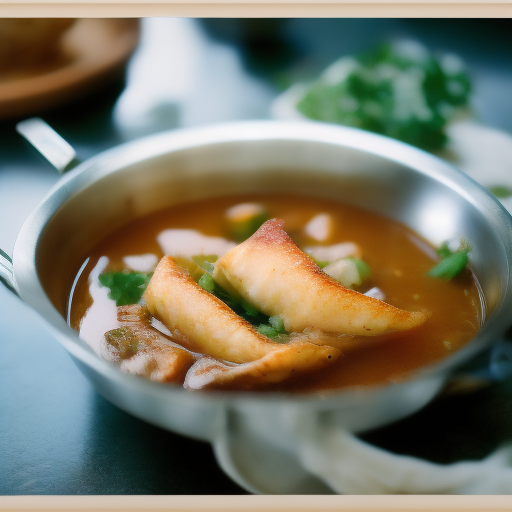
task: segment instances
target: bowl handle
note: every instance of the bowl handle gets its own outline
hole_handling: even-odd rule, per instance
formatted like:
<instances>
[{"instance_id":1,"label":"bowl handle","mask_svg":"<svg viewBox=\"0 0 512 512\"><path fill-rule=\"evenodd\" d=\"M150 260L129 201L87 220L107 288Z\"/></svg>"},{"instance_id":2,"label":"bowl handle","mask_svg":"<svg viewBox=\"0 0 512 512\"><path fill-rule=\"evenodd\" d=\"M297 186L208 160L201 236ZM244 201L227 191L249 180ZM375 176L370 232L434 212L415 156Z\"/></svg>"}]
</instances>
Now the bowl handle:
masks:
<instances>
[{"instance_id":1,"label":"bowl handle","mask_svg":"<svg viewBox=\"0 0 512 512\"><path fill-rule=\"evenodd\" d=\"M0 249L0 280L9 290L18 295L15 285L13 270L12 260L4 251Z\"/></svg>"},{"instance_id":2,"label":"bowl handle","mask_svg":"<svg viewBox=\"0 0 512 512\"><path fill-rule=\"evenodd\" d=\"M39 118L31 118L16 124L16 130L30 143L62 174L75 167L80 163L73 148L45 122ZM19 296L15 283L12 260L4 251L0 249L0 281L11 291Z\"/></svg>"},{"instance_id":3,"label":"bowl handle","mask_svg":"<svg viewBox=\"0 0 512 512\"><path fill-rule=\"evenodd\" d=\"M75 150L56 132L44 121L39 118L32 118L19 122L16 126L16 130L36 149L62 174L77 166L80 162L76 155Z\"/></svg>"},{"instance_id":4,"label":"bowl handle","mask_svg":"<svg viewBox=\"0 0 512 512\"><path fill-rule=\"evenodd\" d=\"M216 432L211 442L216 460L220 467L229 477L241 487L254 494L330 494L334 493L322 480L314 476L300 464L294 451L278 442L269 440L265 434L254 428L255 413L249 416L235 406L231 407L227 405L223 411L224 415L218 423ZM271 414L278 423L270 426L270 430L276 428L287 431L286 435L288 441L292 439L293 433L287 430L286 419L295 416L294 406L281 408L280 414ZM263 424L265 419L263 414Z\"/></svg>"}]
</instances>

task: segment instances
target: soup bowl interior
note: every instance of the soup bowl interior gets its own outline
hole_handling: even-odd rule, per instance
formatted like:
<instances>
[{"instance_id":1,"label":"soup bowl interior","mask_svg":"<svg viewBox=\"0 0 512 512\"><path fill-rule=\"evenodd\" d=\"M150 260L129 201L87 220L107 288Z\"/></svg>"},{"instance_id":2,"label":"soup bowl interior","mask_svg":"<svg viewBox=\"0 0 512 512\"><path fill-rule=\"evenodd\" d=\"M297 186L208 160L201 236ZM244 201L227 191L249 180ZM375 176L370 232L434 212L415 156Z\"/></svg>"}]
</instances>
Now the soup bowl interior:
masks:
<instances>
[{"instance_id":1,"label":"soup bowl interior","mask_svg":"<svg viewBox=\"0 0 512 512\"><path fill-rule=\"evenodd\" d=\"M283 405L342 412L348 429L359 430L378 426L412 413L431 399L453 368L496 340L510 323L508 312L511 306L510 267L512 244L510 217L491 195L467 177L435 157L398 142L356 130L313 123L250 122L165 133L118 147L84 163L64 177L26 221L16 244L14 254L14 272L20 296L40 313L83 371L93 382L101 393L118 406L150 422L193 437L210 440L219 424L218 411L235 407L262 418L267 426L283 413ZM78 271L92 248L116 229L142 216L184 202L210 197L254 192L303 194L333 199L367 209L405 224L436 246L445 240L467 239L471 247L471 265L479 281L486 317L478 336L450 358L420 371L405 383L362 390L347 389L320 397L236 392L191 392L177 387L161 385L121 373L115 366L98 358L67 324L69 294Z\"/></svg>"}]
</instances>

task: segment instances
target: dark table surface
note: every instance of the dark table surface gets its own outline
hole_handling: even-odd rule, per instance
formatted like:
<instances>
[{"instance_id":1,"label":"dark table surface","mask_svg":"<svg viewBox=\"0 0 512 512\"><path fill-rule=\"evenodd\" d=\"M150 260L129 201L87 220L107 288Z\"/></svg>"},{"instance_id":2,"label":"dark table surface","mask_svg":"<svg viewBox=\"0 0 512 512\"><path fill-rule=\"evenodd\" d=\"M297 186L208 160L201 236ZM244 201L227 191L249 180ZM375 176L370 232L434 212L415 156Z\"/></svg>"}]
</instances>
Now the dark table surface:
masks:
<instances>
[{"instance_id":1,"label":"dark table surface","mask_svg":"<svg viewBox=\"0 0 512 512\"><path fill-rule=\"evenodd\" d=\"M433 49L458 53L466 62L474 82L474 104L482 123L512 133L512 20L298 19L291 20L149 19L143 21L141 45L130 61L126 80L107 85L102 91L64 107L39 113L74 146L82 160L123 141L165 129L229 120L269 117L269 105L285 85L314 75L339 56L369 48L387 38L415 38ZM164 494L241 494L246 493L219 470L209 445L178 436L145 423L116 408L100 396L73 363L63 348L45 331L36 314L4 288L0 288L0 495ZM512 438L512 378L472 393L440 398L415 415L396 424L364 435L365 440L396 452L412 454L443 463L464 459L480 459L501 443ZM20 227L31 210L58 179L57 173L13 131L16 120L0 121L0 247L10 255ZM159 111L151 110L159 102Z\"/></svg>"}]
</instances>

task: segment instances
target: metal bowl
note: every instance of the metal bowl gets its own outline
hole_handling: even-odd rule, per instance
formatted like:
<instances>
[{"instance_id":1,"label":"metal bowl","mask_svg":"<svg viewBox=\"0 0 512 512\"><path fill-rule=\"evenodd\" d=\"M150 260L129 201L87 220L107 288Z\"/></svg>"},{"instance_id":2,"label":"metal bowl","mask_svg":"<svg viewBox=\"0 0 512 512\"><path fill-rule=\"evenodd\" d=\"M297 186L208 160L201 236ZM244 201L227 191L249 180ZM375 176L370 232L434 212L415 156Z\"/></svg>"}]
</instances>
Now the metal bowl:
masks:
<instances>
[{"instance_id":1,"label":"metal bowl","mask_svg":"<svg viewBox=\"0 0 512 512\"><path fill-rule=\"evenodd\" d=\"M462 173L432 155L387 138L354 129L309 122L256 121L166 132L117 147L86 161L65 175L33 212L23 226L14 247L13 266L2 256L0 276L22 299L41 315L49 328L101 394L117 406L146 421L184 435L211 442L226 438L235 424L247 426L260 441L279 448L284 457L294 453L293 422L295 412L334 417L351 433L377 427L412 414L433 398L456 367L495 342L512 322L512 293L511 278L512 236L511 216L490 193ZM272 190L321 196L360 206L405 224L436 245L447 239L467 238L472 248L471 263L481 286L487 317L478 335L460 350L440 363L423 368L402 383L304 395L280 393L192 391L154 382L122 373L118 367L99 358L65 322L68 296L73 280L89 249L114 230L136 218L180 202L212 196ZM230 462L220 461L227 471Z\"/></svg>"}]
</instances>

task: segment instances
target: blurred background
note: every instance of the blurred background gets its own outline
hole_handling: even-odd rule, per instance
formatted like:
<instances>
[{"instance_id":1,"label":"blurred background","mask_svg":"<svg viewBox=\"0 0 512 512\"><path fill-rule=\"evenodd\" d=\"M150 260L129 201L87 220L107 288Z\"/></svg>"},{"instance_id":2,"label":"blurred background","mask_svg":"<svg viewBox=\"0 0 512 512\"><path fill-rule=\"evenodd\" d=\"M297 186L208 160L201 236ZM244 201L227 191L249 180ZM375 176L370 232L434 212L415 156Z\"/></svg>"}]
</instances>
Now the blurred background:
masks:
<instances>
[{"instance_id":1,"label":"blurred background","mask_svg":"<svg viewBox=\"0 0 512 512\"><path fill-rule=\"evenodd\" d=\"M32 116L41 116L76 149L79 159L86 159L119 143L164 130L233 120L270 118L276 99L293 84L314 82L326 67L341 57L370 51L385 41L415 40L432 52L455 54L463 61L471 83L469 107L471 117L486 126L512 136L512 20L506 19L199 19L149 18L141 20L63 20L49 29L40 24L0 28L0 247L11 256L17 232L34 206L59 179L58 173L14 130L17 122ZM56 341L44 330L36 315L1 286L0 295L0 494L241 494L246 492L228 479L216 465L210 446L174 435L144 423L115 408L97 394ZM406 453L442 463L482 458L501 443L512 438L512 379L504 375L477 391L442 397L414 416L399 423L364 435L364 439L397 453ZM483 368L488 362L488 354L473 366Z\"/></svg>"}]
</instances>

